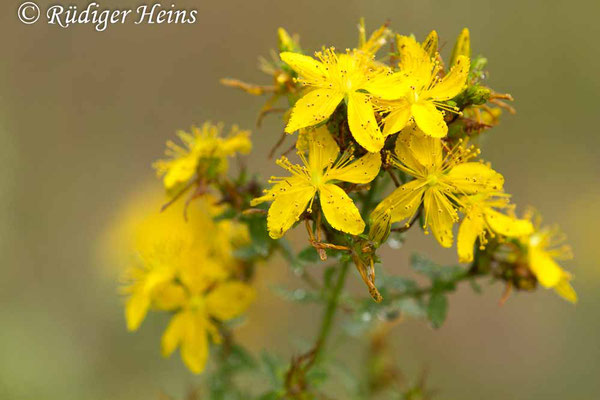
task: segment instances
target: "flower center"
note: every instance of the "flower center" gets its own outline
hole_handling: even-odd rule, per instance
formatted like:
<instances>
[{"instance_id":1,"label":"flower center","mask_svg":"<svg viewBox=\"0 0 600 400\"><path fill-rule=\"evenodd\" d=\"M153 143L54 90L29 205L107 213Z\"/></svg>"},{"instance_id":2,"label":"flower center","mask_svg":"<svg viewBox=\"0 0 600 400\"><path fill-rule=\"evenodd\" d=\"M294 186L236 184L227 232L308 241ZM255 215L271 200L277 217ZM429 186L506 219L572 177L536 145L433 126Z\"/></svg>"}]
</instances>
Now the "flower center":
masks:
<instances>
[{"instance_id":1,"label":"flower center","mask_svg":"<svg viewBox=\"0 0 600 400\"><path fill-rule=\"evenodd\" d=\"M433 187L431 186L436 186L439 182L439 176L436 174L429 174L427 177L426 182L428 186Z\"/></svg>"},{"instance_id":2,"label":"flower center","mask_svg":"<svg viewBox=\"0 0 600 400\"><path fill-rule=\"evenodd\" d=\"M200 296L194 295L189 300L189 307L194 310L197 311L203 311L205 307L205 300L204 298Z\"/></svg>"}]
</instances>

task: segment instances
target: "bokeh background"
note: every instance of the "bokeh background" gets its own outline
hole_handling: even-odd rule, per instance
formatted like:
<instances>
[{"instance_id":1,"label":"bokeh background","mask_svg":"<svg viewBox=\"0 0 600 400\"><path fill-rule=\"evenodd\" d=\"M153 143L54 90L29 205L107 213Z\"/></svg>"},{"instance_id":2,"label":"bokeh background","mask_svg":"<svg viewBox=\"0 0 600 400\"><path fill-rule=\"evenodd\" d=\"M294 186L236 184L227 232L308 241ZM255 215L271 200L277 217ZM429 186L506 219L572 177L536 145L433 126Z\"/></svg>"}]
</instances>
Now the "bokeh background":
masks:
<instances>
[{"instance_id":1,"label":"bokeh background","mask_svg":"<svg viewBox=\"0 0 600 400\"><path fill-rule=\"evenodd\" d=\"M9 0L0 5L0 219L0 399L153 399L162 391L178 397L198 380L182 367L177 355L166 361L159 355L159 336L166 320L152 316L136 334L126 332L117 283L118 272L106 253L106 233L130 198L150 184L160 187L150 166L176 131L207 119L252 128L262 100L219 85L218 79L226 76L267 83L269 79L257 70L257 57L276 47L276 27L299 33L305 50L327 45L350 47L356 43L358 17L365 16L369 30L390 18L394 29L423 38L432 28L438 30L446 55L463 26L471 28L473 53L488 56L490 86L513 94L518 115L506 117L485 139L484 155L507 178L507 188L520 206L535 205L550 223L560 223L574 248L576 259L564 265L573 272L580 302L574 307L548 291L513 296L503 308L496 305L503 287L489 286L481 296L464 286L452 297L448 322L436 332L421 321L409 321L393 329L394 353L410 378L427 365L432 386L440 390L437 398L470 400L533 399L600 399L599 229L600 217L600 146L598 102L600 91L600 50L598 46L600 1L470 1L330 0L175 1L177 7L198 9L198 22L193 25L116 25L101 33L86 25L64 29L39 22L31 27L20 23L15 13L20 2ZM260 269L261 297L240 333L245 343L257 350L271 344L283 358L291 356L301 338L310 338L315 329L315 314L278 298L267 290L272 283L294 281L281 259ZM253 132L255 143L251 167L267 176L276 170L264 156L283 128L279 116L273 116ZM409 236L408 246L387 259L386 270L406 274L409 248L432 252L439 261L454 262L454 251L441 252L432 239L417 232ZM103 7L135 8L139 1L101 1ZM344 353L356 362L363 357L363 349L356 344ZM67 2L82 7L88 2L75 0ZM38 1L43 10L48 2Z\"/></svg>"}]
</instances>

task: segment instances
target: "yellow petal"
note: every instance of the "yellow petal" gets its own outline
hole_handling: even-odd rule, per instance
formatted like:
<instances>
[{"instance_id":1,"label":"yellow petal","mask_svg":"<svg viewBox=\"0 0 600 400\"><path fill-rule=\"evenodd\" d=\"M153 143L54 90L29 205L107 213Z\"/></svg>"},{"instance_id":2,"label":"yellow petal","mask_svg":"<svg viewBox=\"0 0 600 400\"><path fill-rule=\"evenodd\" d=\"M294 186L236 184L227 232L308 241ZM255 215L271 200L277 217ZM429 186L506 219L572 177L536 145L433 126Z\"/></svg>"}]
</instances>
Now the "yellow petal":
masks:
<instances>
[{"instance_id":1,"label":"yellow petal","mask_svg":"<svg viewBox=\"0 0 600 400\"><path fill-rule=\"evenodd\" d=\"M383 214L389 214L389 223L397 222L405 219L415 214L420 206L425 189L422 181L417 179L409 182L397 188L377 206L371 215L373 221L379 220Z\"/></svg>"},{"instance_id":2,"label":"yellow petal","mask_svg":"<svg viewBox=\"0 0 600 400\"><path fill-rule=\"evenodd\" d=\"M413 81L415 87L419 87L426 86L430 81L434 65L432 58L427 52L413 37L407 36L403 36L397 35L397 44L400 57L400 61L399 65L401 72L410 77Z\"/></svg>"},{"instance_id":3,"label":"yellow petal","mask_svg":"<svg viewBox=\"0 0 600 400\"><path fill-rule=\"evenodd\" d=\"M474 245L477 239L485 230L485 221L480 209L478 208L466 214L459 228L457 239L457 249L460 262L467 263L473 261Z\"/></svg>"},{"instance_id":4,"label":"yellow petal","mask_svg":"<svg viewBox=\"0 0 600 400\"><path fill-rule=\"evenodd\" d=\"M448 128L444 120L442 111L438 110L432 102L422 100L415 103L411 106L411 112L418 127L427 135L438 138L445 137L447 134Z\"/></svg>"},{"instance_id":5,"label":"yellow petal","mask_svg":"<svg viewBox=\"0 0 600 400\"><path fill-rule=\"evenodd\" d=\"M296 102L292 111L290 118L284 132L291 133L299 129L315 125L328 119L335 110L345 95L341 92L329 89L316 89L309 92Z\"/></svg>"},{"instance_id":6,"label":"yellow petal","mask_svg":"<svg viewBox=\"0 0 600 400\"><path fill-rule=\"evenodd\" d=\"M569 281L570 278L566 277L566 278L561 280L554 288L557 294L558 294L562 297L568 301L573 303L577 303L578 298L576 293Z\"/></svg>"},{"instance_id":7,"label":"yellow petal","mask_svg":"<svg viewBox=\"0 0 600 400\"><path fill-rule=\"evenodd\" d=\"M529 248L529 261L531 270L534 274L541 285L547 288L552 288L558 285L563 280L569 277L569 274L562 269L547 252L536 247Z\"/></svg>"},{"instance_id":8,"label":"yellow petal","mask_svg":"<svg viewBox=\"0 0 600 400\"><path fill-rule=\"evenodd\" d=\"M487 165L479 162L467 162L456 166L446 175L445 180L456 188L460 192L464 194L474 194L486 191L502 191L504 180L503 176L495 171Z\"/></svg>"},{"instance_id":9,"label":"yellow petal","mask_svg":"<svg viewBox=\"0 0 600 400\"><path fill-rule=\"evenodd\" d=\"M194 177L198 163L197 157L193 154L189 154L189 155L169 162L168 169L163 179L164 186L167 191L174 191L179 185L187 182Z\"/></svg>"},{"instance_id":10,"label":"yellow petal","mask_svg":"<svg viewBox=\"0 0 600 400\"><path fill-rule=\"evenodd\" d=\"M328 74L325 65L311 57L302 54L290 52L284 52L280 54L280 58L302 77L306 80L316 82L328 80Z\"/></svg>"},{"instance_id":11,"label":"yellow petal","mask_svg":"<svg viewBox=\"0 0 600 400\"><path fill-rule=\"evenodd\" d=\"M184 336L181 346L181 357L185 364L193 373L198 374L204 370L208 356L208 345L207 328L210 323L202 312L189 312L185 329Z\"/></svg>"},{"instance_id":12,"label":"yellow petal","mask_svg":"<svg viewBox=\"0 0 600 400\"><path fill-rule=\"evenodd\" d=\"M348 94L348 122L351 133L357 142L369 152L376 152L380 151L384 144L384 137L379 128L376 121L373 108L369 96L363 93L353 92Z\"/></svg>"},{"instance_id":13,"label":"yellow petal","mask_svg":"<svg viewBox=\"0 0 600 400\"><path fill-rule=\"evenodd\" d=\"M321 173L323 170L334 162L338 156L340 151L338 146L326 126L321 126L312 131L306 132L306 138L308 142L309 164L310 170Z\"/></svg>"},{"instance_id":14,"label":"yellow petal","mask_svg":"<svg viewBox=\"0 0 600 400\"><path fill-rule=\"evenodd\" d=\"M298 187L292 187L283 194L278 194L270 207L268 212L267 225L270 235L273 239L277 239L283 236L285 232L293 226L298 220L301 214L305 211L310 200L314 197L316 190L313 186L298 180Z\"/></svg>"},{"instance_id":15,"label":"yellow petal","mask_svg":"<svg viewBox=\"0 0 600 400\"><path fill-rule=\"evenodd\" d=\"M125 306L125 314L127 325L127 329L130 331L134 331L138 329L145 317L149 308L150 304L150 299L148 295L144 291L138 290L133 293L128 299Z\"/></svg>"},{"instance_id":16,"label":"yellow petal","mask_svg":"<svg viewBox=\"0 0 600 400\"><path fill-rule=\"evenodd\" d=\"M434 236L443 247L451 247L453 242L453 234L452 230L454 222L457 220L457 214L453 206L446 196L440 193L438 189L430 189L425 192L424 199L425 221L426 225L430 228Z\"/></svg>"},{"instance_id":17,"label":"yellow petal","mask_svg":"<svg viewBox=\"0 0 600 400\"><path fill-rule=\"evenodd\" d=\"M206 296L206 302L207 312L213 317L222 321L228 320L236 317L240 315L245 311L255 298L255 292L253 288L248 285L241 282L232 281L220 284Z\"/></svg>"},{"instance_id":18,"label":"yellow petal","mask_svg":"<svg viewBox=\"0 0 600 400\"><path fill-rule=\"evenodd\" d=\"M409 144L410 150L415 158L425 169L430 171L438 169L443 164L443 148L441 139L429 136L423 133L416 125L413 125L406 129L409 133Z\"/></svg>"},{"instance_id":19,"label":"yellow petal","mask_svg":"<svg viewBox=\"0 0 600 400\"><path fill-rule=\"evenodd\" d=\"M411 91L411 86L414 85L414 81L408 78L406 74L402 73L395 73L391 74L380 74L367 82L363 86L364 89L378 98L386 100L395 100L407 96Z\"/></svg>"},{"instance_id":20,"label":"yellow petal","mask_svg":"<svg viewBox=\"0 0 600 400\"><path fill-rule=\"evenodd\" d=\"M333 184L325 184L320 186L319 190L320 202L323 213L327 221L334 229L355 235L364 232L365 224L358 210L349 196L344 191L344 190Z\"/></svg>"},{"instance_id":21,"label":"yellow petal","mask_svg":"<svg viewBox=\"0 0 600 400\"><path fill-rule=\"evenodd\" d=\"M405 99L401 99L394 105L392 110L385 118L385 123L383 131L383 135L386 136L398 132L404 128L405 128L412 115L411 114L411 108L409 102Z\"/></svg>"},{"instance_id":22,"label":"yellow petal","mask_svg":"<svg viewBox=\"0 0 600 400\"><path fill-rule=\"evenodd\" d=\"M179 284L172 282L166 284L159 287L154 291L153 296L154 297L153 302L155 307L162 310L173 310L177 308L182 307L186 299L186 293L183 287Z\"/></svg>"},{"instance_id":23,"label":"yellow petal","mask_svg":"<svg viewBox=\"0 0 600 400\"><path fill-rule=\"evenodd\" d=\"M411 175L415 175L426 176L428 173L428 168L419 161L412 150L413 142L413 136L417 133L418 129L414 124L405 128L398 134L395 145L395 154L405 167L406 166L411 172Z\"/></svg>"},{"instance_id":24,"label":"yellow petal","mask_svg":"<svg viewBox=\"0 0 600 400\"><path fill-rule=\"evenodd\" d=\"M183 339L185 334L185 330L187 326L189 316L187 311L183 311L175 314L171 319L161 339L161 352L164 357L167 357L171 355L179 345Z\"/></svg>"},{"instance_id":25,"label":"yellow petal","mask_svg":"<svg viewBox=\"0 0 600 400\"><path fill-rule=\"evenodd\" d=\"M534 230L532 223L528 220L514 218L503 214L490 208L486 208L484 213L486 221L494 232L507 237L519 237L532 234Z\"/></svg>"},{"instance_id":26,"label":"yellow petal","mask_svg":"<svg viewBox=\"0 0 600 400\"><path fill-rule=\"evenodd\" d=\"M327 180L337 180L354 183L361 183L363 184L371 182L378 174L381 166L381 157L380 153L368 153L357 160L342 168L331 168L323 178Z\"/></svg>"},{"instance_id":27,"label":"yellow petal","mask_svg":"<svg viewBox=\"0 0 600 400\"><path fill-rule=\"evenodd\" d=\"M266 190L264 195L260 197L254 199L250 201L251 206L255 206L264 202L270 201L274 201L277 196L287 194L294 193L299 190L303 190L307 185L307 180L302 178L298 176L290 176L284 180L272 186L270 189Z\"/></svg>"},{"instance_id":28,"label":"yellow petal","mask_svg":"<svg viewBox=\"0 0 600 400\"><path fill-rule=\"evenodd\" d=\"M232 129L232 133L226 138L223 141L220 147L220 151L225 155L230 155L238 152L243 154L247 154L251 151L252 147L252 143L250 139L250 131L244 130L240 130L236 125Z\"/></svg>"},{"instance_id":29,"label":"yellow petal","mask_svg":"<svg viewBox=\"0 0 600 400\"><path fill-rule=\"evenodd\" d=\"M448 100L453 98L464 90L470 67L470 62L468 58L464 56L458 56L456 62L452 67L450 71L440 82L436 84L429 90L423 94L424 97L441 101Z\"/></svg>"}]
</instances>

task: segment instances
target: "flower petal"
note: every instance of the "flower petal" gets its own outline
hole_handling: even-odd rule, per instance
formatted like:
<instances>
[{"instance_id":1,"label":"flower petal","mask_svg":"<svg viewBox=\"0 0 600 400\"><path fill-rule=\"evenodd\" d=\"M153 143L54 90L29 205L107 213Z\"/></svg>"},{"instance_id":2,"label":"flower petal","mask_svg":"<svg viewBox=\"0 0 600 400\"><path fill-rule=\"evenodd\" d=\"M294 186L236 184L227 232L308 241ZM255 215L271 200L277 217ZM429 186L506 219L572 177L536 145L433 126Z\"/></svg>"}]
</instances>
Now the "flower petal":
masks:
<instances>
[{"instance_id":1,"label":"flower petal","mask_svg":"<svg viewBox=\"0 0 600 400\"><path fill-rule=\"evenodd\" d=\"M193 373L198 374L204 370L207 360L209 351L208 346L208 339L207 335L210 322L204 313L189 311L184 314L186 314L186 319L184 337L181 344L181 356L184 363Z\"/></svg>"},{"instance_id":2,"label":"flower petal","mask_svg":"<svg viewBox=\"0 0 600 400\"><path fill-rule=\"evenodd\" d=\"M140 290L133 293L128 299L125 306L125 314L127 325L127 329L130 331L134 331L138 329L145 317L148 311L150 304L150 299L149 295Z\"/></svg>"},{"instance_id":3,"label":"flower petal","mask_svg":"<svg viewBox=\"0 0 600 400\"><path fill-rule=\"evenodd\" d=\"M541 285L547 288L551 288L555 287L561 283L561 281L570 277L570 275L559 266L549 254L545 251L536 247L529 248L529 262L531 271L532 271Z\"/></svg>"},{"instance_id":4,"label":"flower petal","mask_svg":"<svg viewBox=\"0 0 600 400\"><path fill-rule=\"evenodd\" d=\"M335 110L344 97L344 93L329 89L316 89L307 93L296 102L292 110L291 116L285 129L285 133L292 133L299 129L315 125L326 120Z\"/></svg>"},{"instance_id":5,"label":"flower petal","mask_svg":"<svg viewBox=\"0 0 600 400\"><path fill-rule=\"evenodd\" d=\"M389 223L397 222L405 219L415 214L421 203L423 194L425 190L423 182L417 179L400 186L396 189L377 206L371 215L371 220L375 222L379 219L389 219ZM385 214L389 214L388 218L381 218Z\"/></svg>"},{"instance_id":6,"label":"flower petal","mask_svg":"<svg viewBox=\"0 0 600 400\"><path fill-rule=\"evenodd\" d=\"M260 197L251 200L251 206L255 206L268 201L274 201L278 196L287 194L291 194L304 190L306 186L309 186L307 180L301 177L297 176L291 176L277 183L270 188L266 190L264 195Z\"/></svg>"},{"instance_id":7,"label":"flower petal","mask_svg":"<svg viewBox=\"0 0 600 400\"><path fill-rule=\"evenodd\" d=\"M176 193L180 187L194 177L198 163L198 158L195 154L191 153L189 155L164 163L168 165L168 169L163 179L165 189L170 193Z\"/></svg>"},{"instance_id":8,"label":"flower petal","mask_svg":"<svg viewBox=\"0 0 600 400\"><path fill-rule=\"evenodd\" d=\"M415 87L422 87L427 85L431 79L434 71L434 64L432 58L427 52L422 45L417 42L412 36L405 36L397 35L397 44L400 57L399 67L404 74L412 80Z\"/></svg>"},{"instance_id":9,"label":"flower petal","mask_svg":"<svg viewBox=\"0 0 600 400\"><path fill-rule=\"evenodd\" d=\"M490 208L486 208L484 212L485 218L490 227L494 232L507 237L519 237L532 234L534 230L532 223L528 220L514 218L503 214Z\"/></svg>"},{"instance_id":10,"label":"flower petal","mask_svg":"<svg viewBox=\"0 0 600 400\"><path fill-rule=\"evenodd\" d=\"M396 143L394 150L398 159L408 169L410 174L414 176L421 176L423 177L427 175L427 167L419 161L412 150L413 142L413 136L419 132L420 132L416 125L410 125L400 131L396 139Z\"/></svg>"},{"instance_id":11,"label":"flower petal","mask_svg":"<svg viewBox=\"0 0 600 400\"><path fill-rule=\"evenodd\" d=\"M477 239L485 230L485 221L480 209L476 208L465 216L460 225L457 238L457 250L459 258L459 261L465 263L473 261L474 245Z\"/></svg>"},{"instance_id":12,"label":"flower petal","mask_svg":"<svg viewBox=\"0 0 600 400\"><path fill-rule=\"evenodd\" d=\"M187 320L188 316L186 311L182 311L177 313L173 316L161 338L161 352L164 357L167 357L171 355L179 345L183 339L187 325Z\"/></svg>"},{"instance_id":13,"label":"flower petal","mask_svg":"<svg viewBox=\"0 0 600 400\"><path fill-rule=\"evenodd\" d=\"M308 81L317 82L328 80L328 74L325 65L311 57L302 54L290 52L282 52L279 57L304 79Z\"/></svg>"},{"instance_id":14,"label":"flower petal","mask_svg":"<svg viewBox=\"0 0 600 400\"><path fill-rule=\"evenodd\" d=\"M354 183L369 183L376 177L380 170L381 164L381 157L380 153L368 153L343 168L331 168L327 173L324 178L331 181L332 179Z\"/></svg>"},{"instance_id":15,"label":"flower petal","mask_svg":"<svg viewBox=\"0 0 600 400\"><path fill-rule=\"evenodd\" d=\"M488 165L478 162L467 162L456 166L445 176L445 180L463 194L474 194L486 191L501 191L503 187L504 179L502 175L495 171Z\"/></svg>"},{"instance_id":16,"label":"flower petal","mask_svg":"<svg viewBox=\"0 0 600 400\"><path fill-rule=\"evenodd\" d=\"M207 312L213 317L222 321L228 320L236 317L243 313L248 307L255 297L255 290L250 286L241 282L235 281L231 281L219 285L206 296L206 302Z\"/></svg>"},{"instance_id":17,"label":"flower petal","mask_svg":"<svg viewBox=\"0 0 600 400\"><path fill-rule=\"evenodd\" d=\"M577 303L578 298L576 293L570 283L570 277L566 277L560 281L554 288L555 292L562 297L568 301L573 303Z\"/></svg>"},{"instance_id":18,"label":"flower petal","mask_svg":"<svg viewBox=\"0 0 600 400\"><path fill-rule=\"evenodd\" d=\"M422 95L427 98L434 99L438 101L443 101L451 99L462 92L465 88L466 82L470 67L470 62L468 58L462 55L457 57L456 62L452 67L450 71L440 82L436 84L429 90Z\"/></svg>"},{"instance_id":19,"label":"flower petal","mask_svg":"<svg viewBox=\"0 0 600 400\"><path fill-rule=\"evenodd\" d=\"M153 302L155 307L161 310L174 310L180 307L182 307L186 299L186 291L180 284L173 282L169 282L163 285L162 285L155 290Z\"/></svg>"},{"instance_id":20,"label":"flower petal","mask_svg":"<svg viewBox=\"0 0 600 400\"><path fill-rule=\"evenodd\" d=\"M444 120L442 111L438 110L432 102L421 100L411 105L411 112L419 128L426 134L433 137L440 138L447 136L448 128Z\"/></svg>"},{"instance_id":21,"label":"flower petal","mask_svg":"<svg viewBox=\"0 0 600 400\"><path fill-rule=\"evenodd\" d=\"M379 128L377 123L372 105L370 101L370 96L363 93L353 92L348 94L348 120L350 131L357 142L369 152L379 152L383 147L385 142L384 137Z\"/></svg>"},{"instance_id":22,"label":"flower petal","mask_svg":"<svg viewBox=\"0 0 600 400\"><path fill-rule=\"evenodd\" d=\"M310 131L305 134L308 144L309 164L310 169L317 172L322 172L325 168L334 163L340 152L339 148L326 126L321 126L312 131Z\"/></svg>"},{"instance_id":23,"label":"flower petal","mask_svg":"<svg viewBox=\"0 0 600 400\"><path fill-rule=\"evenodd\" d=\"M385 123L383 131L383 135L386 136L398 132L406 127L411 117L411 108L409 102L405 99L401 99L393 105L392 111L385 117Z\"/></svg>"},{"instance_id":24,"label":"flower petal","mask_svg":"<svg viewBox=\"0 0 600 400\"><path fill-rule=\"evenodd\" d=\"M364 84L363 88L373 95L380 99L389 100L395 100L407 96L411 91L411 87L414 83L412 79L410 79L406 73L400 72L390 74L380 74L375 77Z\"/></svg>"},{"instance_id":25,"label":"flower petal","mask_svg":"<svg viewBox=\"0 0 600 400\"><path fill-rule=\"evenodd\" d=\"M429 136L423 133L415 124L406 129L410 132L409 144L410 150L415 158L426 170L431 171L436 169L442 166L444 156L443 155L443 148L441 139Z\"/></svg>"},{"instance_id":26,"label":"flower petal","mask_svg":"<svg viewBox=\"0 0 600 400\"><path fill-rule=\"evenodd\" d=\"M437 189L430 189L425 192L424 199L425 221L426 226L431 228L432 233L442 246L448 248L452 246L453 240L453 234L452 230L454 223L458 218L456 211L452 203Z\"/></svg>"},{"instance_id":27,"label":"flower petal","mask_svg":"<svg viewBox=\"0 0 600 400\"><path fill-rule=\"evenodd\" d=\"M283 194L277 194L272 204L269 209L267 219L267 225L271 238L277 239L283 236L285 232L293 226L298 220L300 216L306 209L309 202L315 195L316 189L305 181L296 180L295 187L291 188ZM282 184L287 185L287 181Z\"/></svg>"},{"instance_id":28,"label":"flower petal","mask_svg":"<svg viewBox=\"0 0 600 400\"><path fill-rule=\"evenodd\" d=\"M361 234L366 226L358 210L350 197L346 194L344 190L333 184L323 184L319 189L320 202L323 213L327 221L334 229L355 235Z\"/></svg>"}]
</instances>

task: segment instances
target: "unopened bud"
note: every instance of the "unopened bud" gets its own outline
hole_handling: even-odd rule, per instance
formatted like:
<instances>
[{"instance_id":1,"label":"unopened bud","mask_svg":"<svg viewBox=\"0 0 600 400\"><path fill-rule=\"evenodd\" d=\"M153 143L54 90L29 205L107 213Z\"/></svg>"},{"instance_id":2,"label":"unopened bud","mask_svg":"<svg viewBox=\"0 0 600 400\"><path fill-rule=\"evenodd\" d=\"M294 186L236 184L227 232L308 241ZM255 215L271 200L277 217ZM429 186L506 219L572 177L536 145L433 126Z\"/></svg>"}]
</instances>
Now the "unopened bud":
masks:
<instances>
[{"instance_id":1,"label":"unopened bud","mask_svg":"<svg viewBox=\"0 0 600 400\"><path fill-rule=\"evenodd\" d=\"M450 66L453 66L456 62L459 56L464 56L468 58L472 57L471 56L470 39L470 34L468 29L464 28L459 35L457 39L451 55Z\"/></svg>"}]
</instances>

